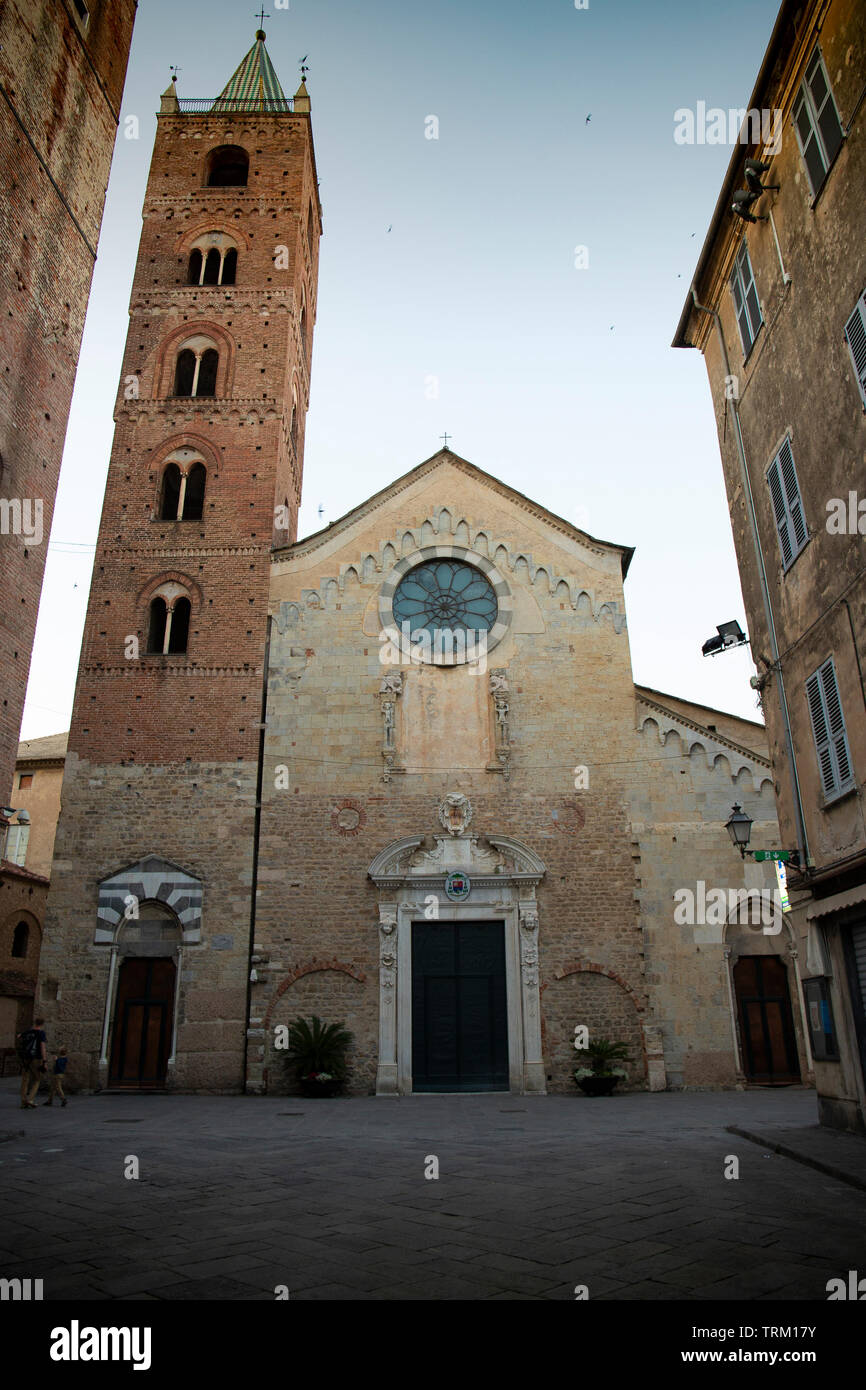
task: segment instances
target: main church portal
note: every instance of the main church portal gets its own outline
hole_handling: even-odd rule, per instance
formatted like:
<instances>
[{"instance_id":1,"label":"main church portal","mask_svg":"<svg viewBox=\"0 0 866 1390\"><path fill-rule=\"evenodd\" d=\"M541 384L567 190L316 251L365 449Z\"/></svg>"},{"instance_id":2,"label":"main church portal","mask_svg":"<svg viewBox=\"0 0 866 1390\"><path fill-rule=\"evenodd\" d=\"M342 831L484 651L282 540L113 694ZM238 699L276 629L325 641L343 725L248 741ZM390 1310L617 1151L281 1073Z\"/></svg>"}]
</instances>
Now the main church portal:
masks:
<instances>
[{"instance_id":1,"label":"main church portal","mask_svg":"<svg viewBox=\"0 0 866 1390\"><path fill-rule=\"evenodd\" d=\"M412 925L412 1088L414 1092L509 1091L505 940L504 921L456 921L415 921Z\"/></svg>"}]
</instances>

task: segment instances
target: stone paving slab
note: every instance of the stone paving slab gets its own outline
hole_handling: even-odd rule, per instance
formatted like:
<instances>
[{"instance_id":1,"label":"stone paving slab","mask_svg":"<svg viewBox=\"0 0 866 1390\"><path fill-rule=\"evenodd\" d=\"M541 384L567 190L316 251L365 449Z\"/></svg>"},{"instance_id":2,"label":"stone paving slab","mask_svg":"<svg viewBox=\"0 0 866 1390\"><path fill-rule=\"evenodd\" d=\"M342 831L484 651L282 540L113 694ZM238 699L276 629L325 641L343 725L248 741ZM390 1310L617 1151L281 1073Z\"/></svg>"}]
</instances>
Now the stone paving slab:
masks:
<instances>
[{"instance_id":1,"label":"stone paving slab","mask_svg":"<svg viewBox=\"0 0 866 1390\"><path fill-rule=\"evenodd\" d=\"M866 1193L826 1171L827 1163L850 1174L861 1140L818 1129L814 1094L807 1091L635 1094L592 1102L578 1097L519 1097L520 1125L505 1125L500 1096L445 1096L315 1101L280 1098L143 1096L79 1096L64 1110L16 1112L17 1096L0 1082L0 1130L13 1134L0 1148L0 1277L43 1277L46 1300L86 1299L247 1301L273 1299L276 1285L287 1285L293 1299L320 1301L574 1300L575 1285L587 1284L591 1300L826 1300L826 1280L866 1266ZM821 1171L780 1152L804 1134ZM139 1157L140 1180L124 1179L125 1157ZM723 1170L731 1153L739 1158L740 1177L726 1181ZM439 1157L439 1181L423 1177L428 1154ZM761 1135L763 1148L742 1135Z\"/></svg>"}]
</instances>

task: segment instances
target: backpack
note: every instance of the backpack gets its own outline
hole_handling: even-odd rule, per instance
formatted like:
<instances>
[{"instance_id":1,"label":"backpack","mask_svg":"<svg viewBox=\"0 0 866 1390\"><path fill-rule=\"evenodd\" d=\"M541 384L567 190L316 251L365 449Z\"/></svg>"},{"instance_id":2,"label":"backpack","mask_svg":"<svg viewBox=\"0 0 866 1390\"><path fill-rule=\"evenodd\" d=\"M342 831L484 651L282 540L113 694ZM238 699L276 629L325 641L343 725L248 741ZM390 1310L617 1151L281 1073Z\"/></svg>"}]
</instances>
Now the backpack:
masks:
<instances>
[{"instance_id":1,"label":"backpack","mask_svg":"<svg viewBox=\"0 0 866 1390\"><path fill-rule=\"evenodd\" d=\"M39 1042L37 1030L30 1028L18 1035L18 1057L24 1063L36 1060L39 1052Z\"/></svg>"}]
</instances>

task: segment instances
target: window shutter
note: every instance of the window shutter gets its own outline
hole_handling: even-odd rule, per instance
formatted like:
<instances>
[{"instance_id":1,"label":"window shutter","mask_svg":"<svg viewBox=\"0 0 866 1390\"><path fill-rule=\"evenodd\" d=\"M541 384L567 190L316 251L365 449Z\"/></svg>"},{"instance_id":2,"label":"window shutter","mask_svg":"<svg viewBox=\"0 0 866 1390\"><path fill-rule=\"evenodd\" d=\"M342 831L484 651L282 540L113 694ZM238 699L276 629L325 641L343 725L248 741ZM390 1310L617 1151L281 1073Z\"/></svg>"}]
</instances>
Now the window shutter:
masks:
<instances>
[{"instance_id":1,"label":"window shutter","mask_svg":"<svg viewBox=\"0 0 866 1390\"><path fill-rule=\"evenodd\" d=\"M852 773L845 724L833 661L829 660L821 669L820 674L825 706L827 711L829 738L835 758L840 790L852 782Z\"/></svg>"},{"instance_id":2,"label":"window shutter","mask_svg":"<svg viewBox=\"0 0 866 1390\"><path fill-rule=\"evenodd\" d=\"M819 677L819 673L815 673L806 681L806 689L823 791L825 798L832 796L835 790L834 772L828 733L827 722Z\"/></svg>"},{"instance_id":3,"label":"window shutter","mask_svg":"<svg viewBox=\"0 0 866 1390\"><path fill-rule=\"evenodd\" d=\"M793 558L793 549L790 537L788 520L782 486L778 458L772 464L768 475L768 479L779 538L783 561L783 566L787 569Z\"/></svg>"},{"instance_id":4,"label":"window shutter","mask_svg":"<svg viewBox=\"0 0 866 1390\"><path fill-rule=\"evenodd\" d=\"M854 782L845 724L833 659L829 658L806 682L806 690L824 796L829 799L847 789Z\"/></svg>"},{"instance_id":5,"label":"window shutter","mask_svg":"<svg viewBox=\"0 0 866 1390\"><path fill-rule=\"evenodd\" d=\"M828 165L833 161L842 143L842 132L825 69L820 54L816 53L806 78L815 108L818 126L823 142Z\"/></svg>"},{"instance_id":6,"label":"window shutter","mask_svg":"<svg viewBox=\"0 0 866 1390\"><path fill-rule=\"evenodd\" d=\"M851 356L864 408L866 408L866 291L864 291L845 327L845 336Z\"/></svg>"},{"instance_id":7,"label":"window shutter","mask_svg":"<svg viewBox=\"0 0 866 1390\"><path fill-rule=\"evenodd\" d=\"M808 537L790 443L786 438L779 453L780 470L797 553L803 548Z\"/></svg>"}]
</instances>

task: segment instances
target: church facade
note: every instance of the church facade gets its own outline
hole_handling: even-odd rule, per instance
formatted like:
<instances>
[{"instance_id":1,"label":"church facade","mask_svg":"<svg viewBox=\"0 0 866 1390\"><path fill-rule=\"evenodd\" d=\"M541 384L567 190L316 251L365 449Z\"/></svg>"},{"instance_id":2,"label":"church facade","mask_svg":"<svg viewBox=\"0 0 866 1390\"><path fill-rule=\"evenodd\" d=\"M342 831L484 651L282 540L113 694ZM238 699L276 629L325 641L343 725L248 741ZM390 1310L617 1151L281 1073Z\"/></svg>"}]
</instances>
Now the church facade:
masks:
<instances>
[{"instance_id":1,"label":"church facade","mask_svg":"<svg viewBox=\"0 0 866 1390\"><path fill-rule=\"evenodd\" d=\"M279 1036L299 1016L344 1023L352 1035L349 1089L354 1095L496 1090L535 1094L573 1089L575 1030L627 1044L629 1085L654 1089L810 1078L796 953L783 914L755 914L755 896L774 891L772 866L741 861L724 827L735 802L751 815L755 848L778 845L772 782L763 727L633 683L623 588L632 550L588 535L446 447L316 535L296 540L321 221L306 87L285 99L260 34L223 93L203 110L165 93L147 194L112 454L69 745L42 959L39 1005L82 1085L271 1093L294 1089Z\"/></svg>"}]
</instances>

